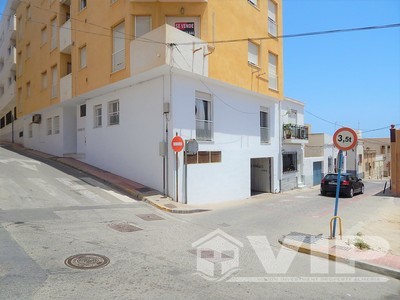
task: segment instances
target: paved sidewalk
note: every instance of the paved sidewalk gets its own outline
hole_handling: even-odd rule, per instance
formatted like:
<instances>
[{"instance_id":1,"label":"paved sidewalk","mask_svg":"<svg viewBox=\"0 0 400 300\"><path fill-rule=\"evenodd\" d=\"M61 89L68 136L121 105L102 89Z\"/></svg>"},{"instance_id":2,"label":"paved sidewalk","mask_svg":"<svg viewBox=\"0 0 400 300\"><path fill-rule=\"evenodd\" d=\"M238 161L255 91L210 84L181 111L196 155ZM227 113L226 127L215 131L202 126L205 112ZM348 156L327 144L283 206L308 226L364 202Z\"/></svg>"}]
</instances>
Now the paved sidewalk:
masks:
<instances>
[{"instance_id":1,"label":"paved sidewalk","mask_svg":"<svg viewBox=\"0 0 400 300\"><path fill-rule=\"evenodd\" d=\"M12 147L17 152L24 154L29 154L40 158L43 160L51 160L56 161L91 175L113 187L120 190L138 200L146 202L162 210L172 213L178 213L185 214L206 211L208 210L206 209L195 207L177 202L170 198L164 196L161 192L120 176L85 163L70 157L60 157L54 156L38 151L26 148L18 144L13 144L5 142L0 143Z\"/></svg>"},{"instance_id":2,"label":"paved sidewalk","mask_svg":"<svg viewBox=\"0 0 400 300\"><path fill-rule=\"evenodd\" d=\"M283 236L279 241L282 245L299 252L308 254L347 264L359 268L395 278L400 280L400 256L383 251L369 250L361 250L354 245L354 242L358 240L363 240L363 237L355 236L343 236L341 239L338 234L335 239L331 239L330 236L320 235L314 235L295 232L292 232Z\"/></svg>"}]
</instances>

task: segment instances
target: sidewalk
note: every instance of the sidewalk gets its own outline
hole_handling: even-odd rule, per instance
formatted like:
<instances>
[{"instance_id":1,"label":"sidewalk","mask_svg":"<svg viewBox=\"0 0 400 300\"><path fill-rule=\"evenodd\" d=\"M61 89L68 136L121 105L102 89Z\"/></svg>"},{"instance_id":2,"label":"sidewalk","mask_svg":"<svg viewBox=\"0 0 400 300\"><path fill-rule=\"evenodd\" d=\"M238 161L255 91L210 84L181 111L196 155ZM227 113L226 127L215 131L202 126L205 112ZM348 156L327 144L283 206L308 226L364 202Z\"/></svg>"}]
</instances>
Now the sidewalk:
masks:
<instances>
[{"instance_id":1,"label":"sidewalk","mask_svg":"<svg viewBox=\"0 0 400 300\"><path fill-rule=\"evenodd\" d=\"M2 142L2 144L7 146L22 154L29 154L33 156L38 157L44 160L53 160L93 176L113 187L120 190L138 200L146 202L162 210L172 213L186 214L207 211L206 209L195 207L177 202L170 198L165 196L160 192L136 182L106 171L69 157L60 157L54 156L38 151L25 148L21 145Z\"/></svg>"},{"instance_id":2,"label":"sidewalk","mask_svg":"<svg viewBox=\"0 0 400 300\"><path fill-rule=\"evenodd\" d=\"M279 243L286 247L302 253L308 254L347 264L351 266L398 279L400 279L400 256L383 251L369 250L361 250L354 245L355 240L362 241L364 237L354 236L343 236L343 239L337 234L335 239L330 239L330 236L306 234L296 232L292 232L279 239Z\"/></svg>"}]
</instances>

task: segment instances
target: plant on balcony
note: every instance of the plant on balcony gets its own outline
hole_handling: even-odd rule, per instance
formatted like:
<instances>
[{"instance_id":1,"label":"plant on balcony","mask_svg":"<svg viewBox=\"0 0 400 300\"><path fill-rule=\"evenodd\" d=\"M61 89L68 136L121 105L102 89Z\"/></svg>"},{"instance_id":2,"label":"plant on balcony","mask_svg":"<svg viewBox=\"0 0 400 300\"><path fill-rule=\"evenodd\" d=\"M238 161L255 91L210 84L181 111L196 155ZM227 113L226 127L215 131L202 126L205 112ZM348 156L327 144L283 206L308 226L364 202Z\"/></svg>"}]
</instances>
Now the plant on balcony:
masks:
<instances>
[{"instance_id":1,"label":"plant on balcony","mask_svg":"<svg viewBox=\"0 0 400 300\"><path fill-rule=\"evenodd\" d=\"M284 124L283 127L283 131L285 135L286 139L290 139L291 138L292 130L291 131L292 127L292 124L288 123L290 124Z\"/></svg>"}]
</instances>

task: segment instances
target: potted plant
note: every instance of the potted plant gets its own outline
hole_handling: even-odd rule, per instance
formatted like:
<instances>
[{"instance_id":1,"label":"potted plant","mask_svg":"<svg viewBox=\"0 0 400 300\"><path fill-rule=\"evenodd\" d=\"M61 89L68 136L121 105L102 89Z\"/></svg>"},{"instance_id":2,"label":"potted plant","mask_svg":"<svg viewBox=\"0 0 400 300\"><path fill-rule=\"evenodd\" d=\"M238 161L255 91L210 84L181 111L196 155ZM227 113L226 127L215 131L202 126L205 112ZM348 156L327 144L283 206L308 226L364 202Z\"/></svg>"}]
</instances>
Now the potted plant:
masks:
<instances>
[{"instance_id":1,"label":"potted plant","mask_svg":"<svg viewBox=\"0 0 400 300\"><path fill-rule=\"evenodd\" d=\"M292 127L292 124L288 123L290 124L284 124L283 126L283 130L286 137L286 139L290 139L291 137L292 129L291 131Z\"/></svg>"}]
</instances>

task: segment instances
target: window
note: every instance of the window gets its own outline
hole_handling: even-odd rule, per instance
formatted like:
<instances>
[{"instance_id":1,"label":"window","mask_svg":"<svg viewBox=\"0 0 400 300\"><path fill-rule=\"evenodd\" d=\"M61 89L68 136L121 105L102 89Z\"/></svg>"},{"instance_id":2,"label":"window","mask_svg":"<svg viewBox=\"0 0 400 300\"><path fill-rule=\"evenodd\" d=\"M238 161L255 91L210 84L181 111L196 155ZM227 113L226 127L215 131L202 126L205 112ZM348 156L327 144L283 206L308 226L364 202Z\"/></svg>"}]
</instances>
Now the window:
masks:
<instances>
[{"instance_id":1,"label":"window","mask_svg":"<svg viewBox=\"0 0 400 300\"><path fill-rule=\"evenodd\" d=\"M277 69L277 56L271 53L269 53L269 57L268 62L269 62L268 67L268 72L269 88L274 90L278 90L278 86Z\"/></svg>"},{"instance_id":2,"label":"window","mask_svg":"<svg viewBox=\"0 0 400 300\"><path fill-rule=\"evenodd\" d=\"M60 118L59 116L55 116L53 120L53 124L54 134L59 134L60 130Z\"/></svg>"},{"instance_id":3,"label":"window","mask_svg":"<svg viewBox=\"0 0 400 300\"><path fill-rule=\"evenodd\" d=\"M47 28L46 26L42 28L41 31L41 45L44 45L47 41Z\"/></svg>"},{"instance_id":4,"label":"window","mask_svg":"<svg viewBox=\"0 0 400 300\"><path fill-rule=\"evenodd\" d=\"M381 154L385 154L385 148L386 148L383 144L381 147Z\"/></svg>"},{"instance_id":5,"label":"window","mask_svg":"<svg viewBox=\"0 0 400 300\"><path fill-rule=\"evenodd\" d=\"M20 76L22 75L22 64L23 66L22 59L22 53L21 50L18 54L17 59L18 73L17 71L19 77Z\"/></svg>"},{"instance_id":6,"label":"window","mask_svg":"<svg viewBox=\"0 0 400 300\"><path fill-rule=\"evenodd\" d=\"M82 105L80 107L80 117L85 117L86 115L86 104Z\"/></svg>"},{"instance_id":7,"label":"window","mask_svg":"<svg viewBox=\"0 0 400 300\"><path fill-rule=\"evenodd\" d=\"M79 49L80 65L80 69L85 68L87 66L86 61L86 45L84 46Z\"/></svg>"},{"instance_id":8,"label":"window","mask_svg":"<svg viewBox=\"0 0 400 300\"><path fill-rule=\"evenodd\" d=\"M248 4L249 3L254 6L257 6L258 4L258 0L248 0Z\"/></svg>"},{"instance_id":9,"label":"window","mask_svg":"<svg viewBox=\"0 0 400 300\"><path fill-rule=\"evenodd\" d=\"M47 118L46 122L47 124L47 135L51 135L52 133L52 118Z\"/></svg>"},{"instance_id":10,"label":"window","mask_svg":"<svg viewBox=\"0 0 400 300\"><path fill-rule=\"evenodd\" d=\"M87 1L85 0L80 0L79 9L80 11L86 8L87 6Z\"/></svg>"},{"instance_id":11,"label":"window","mask_svg":"<svg viewBox=\"0 0 400 300\"><path fill-rule=\"evenodd\" d=\"M5 117L2 117L0 120L0 128L4 128L5 126Z\"/></svg>"},{"instance_id":12,"label":"window","mask_svg":"<svg viewBox=\"0 0 400 300\"><path fill-rule=\"evenodd\" d=\"M47 89L48 83L47 77L47 73L46 71L42 73L41 76L41 89L43 90Z\"/></svg>"},{"instance_id":13,"label":"window","mask_svg":"<svg viewBox=\"0 0 400 300\"><path fill-rule=\"evenodd\" d=\"M31 46L29 42L27 45L26 43L26 59L27 59L31 57Z\"/></svg>"},{"instance_id":14,"label":"window","mask_svg":"<svg viewBox=\"0 0 400 300\"><path fill-rule=\"evenodd\" d=\"M249 41L248 44L248 62L249 64L258 66L259 64L259 47L258 45L254 43Z\"/></svg>"},{"instance_id":15,"label":"window","mask_svg":"<svg viewBox=\"0 0 400 300\"><path fill-rule=\"evenodd\" d=\"M277 28L276 17L277 5L271 0L269 0L268 3L268 33L276 37L277 35Z\"/></svg>"},{"instance_id":16,"label":"window","mask_svg":"<svg viewBox=\"0 0 400 300\"><path fill-rule=\"evenodd\" d=\"M28 126L28 137L31 138L33 137L33 125L31 122Z\"/></svg>"},{"instance_id":17,"label":"window","mask_svg":"<svg viewBox=\"0 0 400 300\"><path fill-rule=\"evenodd\" d=\"M270 142L269 125L269 119L268 108L261 107L260 114L260 139L261 143L268 143Z\"/></svg>"},{"instance_id":18,"label":"window","mask_svg":"<svg viewBox=\"0 0 400 300\"><path fill-rule=\"evenodd\" d=\"M112 71L115 72L125 68L125 28L124 30L125 23L123 22L117 26L113 29L113 44L112 65Z\"/></svg>"},{"instance_id":19,"label":"window","mask_svg":"<svg viewBox=\"0 0 400 300\"><path fill-rule=\"evenodd\" d=\"M297 171L297 153L295 152L286 152L282 154L283 158L283 173L292 172Z\"/></svg>"},{"instance_id":20,"label":"window","mask_svg":"<svg viewBox=\"0 0 400 300\"><path fill-rule=\"evenodd\" d=\"M119 124L119 100L117 100L115 101L109 102L108 107L108 125L115 125Z\"/></svg>"},{"instance_id":21,"label":"window","mask_svg":"<svg viewBox=\"0 0 400 300\"><path fill-rule=\"evenodd\" d=\"M57 34L58 30L57 25L57 20L55 19L54 18L51 22L51 50L54 50L57 46Z\"/></svg>"},{"instance_id":22,"label":"window","mask_svg":"<svg viewBox=\"0 0 400 300\"><path fill-rule=\"evenodd\" d=\"M57 70L57 66L55 66L51 68L52 78L51 97L52 98L56 98L58 93L57 87L58 83L58 77Z\"/></svg>"},{"instance_id":23,"label":"window","mask_svg":"<svg viewBox=\"0 0 400 300\"><path fill-rule=\"evenodd\" d=\"M196 91L195 107L196 129L196 139L206 141L211 141L212 139L213 126L212 115L212 108L211 95L206 93Z\"/></svg>"},{"instance_id":24,"label":"window","mask_svg":"<svg viewBox=\"0 0 400 300\"><path fill-rule=\"evenodd\" d=\"M27 98L31 97L31 83L30 81L26 83L26 88Z\"/></svg>"},{"instance_id":25,"label":"window","mask_svg":"<svg viewBox=\"0 0 400 300\"><path fill-rule=\"evenodd\" d=\"M22 38L23 33L21 32L23 32L22 27L21 17L18 17L17 22L17 30L18 40L21 40Z\"/></svg>"},{"instance_id":26,"label":"window","mask_svg":"<svg viewBox=\"0 0 400 300\"><path fill-rule=\"evenodd\" d=\"M288 123L290 124L297 125L297 110L293 109L289 109L287 113L288 115Z\"/></svg>"},{"instance_id":27,"label":"window","mask_svg":"<svg viewBox=\"0 0 400 300\"><path fill-rule=\"evenodd\" d=\"M136 16L135 19L135 37L139 37L151 31L152 26L151 17L152 16Z\"/></svg>"},{"instance_id":28,"label":"window","mask_svg":"<svg viewBox=\"0 0 400 300\"><path fill-rule=\"evenodd\" d=\"M102 126L102 105L100 104L95 106L94 107L94 127L97 128Z\"/></svg>"},{"instance_id":29,"label":"window","mask_svg":"<svg viewBox=\"0 0 400 300\"><path fill-rule=\"evenodd\" d=\"M31 19L31 8L30 3L26 8L26 15L28 20Z\"/></svg>"}]
</instances>

